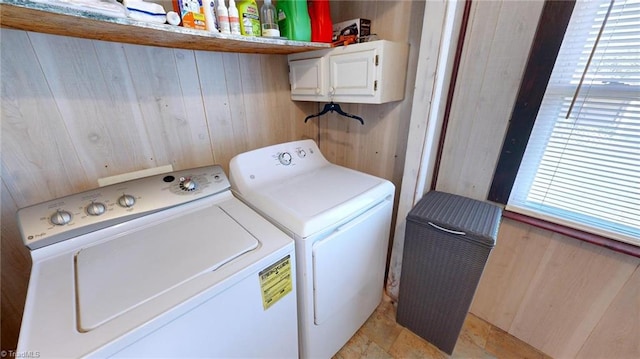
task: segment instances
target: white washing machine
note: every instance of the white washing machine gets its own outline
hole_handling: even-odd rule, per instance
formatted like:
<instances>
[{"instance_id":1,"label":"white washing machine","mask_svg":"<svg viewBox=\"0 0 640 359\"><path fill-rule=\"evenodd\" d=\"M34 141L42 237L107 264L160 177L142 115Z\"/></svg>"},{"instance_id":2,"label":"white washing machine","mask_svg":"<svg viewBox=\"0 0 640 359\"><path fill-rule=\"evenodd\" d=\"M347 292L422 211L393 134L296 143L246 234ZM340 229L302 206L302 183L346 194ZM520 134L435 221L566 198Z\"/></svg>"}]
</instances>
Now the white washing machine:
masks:
<instances>
[{"instance_id":1,"label":"white washing machine","mask_svg":"<svg viewBox=\"0 0 640 359\"><path fill-rule=\"evenodd\" d=\"M230 180L235 194L295 239L297 261L300 352L302 358L329 358L337 352L369 317L381 301L384 283L384 274L394 195L393 183L383 179L332 164L326 160L313 140L305 140L267 147L238 155L230 161Z\"/></svg>"},{"instance_id":2,"label":"white washing machine","mask_svg":"<svg viewBox=\"0 0 640 359\"><path fill-rule=\"evenodd\" d=\"M219 166L209 166L143 178L112 185L27 207L18 211L18 220L24 242L31 250L33 265L17 350L17 354L41 357L152 357L293 358L298 357L295 255L293 240L233 196L226 176Z\"/></svg>"}]
</instances>

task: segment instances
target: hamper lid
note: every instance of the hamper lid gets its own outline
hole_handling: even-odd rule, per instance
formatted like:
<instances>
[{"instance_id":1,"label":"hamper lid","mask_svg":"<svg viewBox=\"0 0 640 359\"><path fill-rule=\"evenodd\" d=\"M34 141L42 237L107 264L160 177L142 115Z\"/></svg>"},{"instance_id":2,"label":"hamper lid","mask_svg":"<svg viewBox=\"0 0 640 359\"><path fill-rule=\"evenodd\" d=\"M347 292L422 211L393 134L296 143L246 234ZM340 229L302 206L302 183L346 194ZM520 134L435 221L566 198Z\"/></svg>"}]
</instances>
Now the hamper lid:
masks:
<instances>
[{"instance_id":1,"label":"hamper lid","mask_svg":"<svg viewBox=\"0 0 640 359\"><path fill-rule=\"evenodd\" d=\"M501 208L493 204L457 195L436 191L430 191L420 200L408 214L407 219L416 222L427 225L435 225L436 229L447 231L460 232L454 234L464 235L467 239L477 241L491 246L495 245L502 212Z\"/></svg>"}]
</instances>

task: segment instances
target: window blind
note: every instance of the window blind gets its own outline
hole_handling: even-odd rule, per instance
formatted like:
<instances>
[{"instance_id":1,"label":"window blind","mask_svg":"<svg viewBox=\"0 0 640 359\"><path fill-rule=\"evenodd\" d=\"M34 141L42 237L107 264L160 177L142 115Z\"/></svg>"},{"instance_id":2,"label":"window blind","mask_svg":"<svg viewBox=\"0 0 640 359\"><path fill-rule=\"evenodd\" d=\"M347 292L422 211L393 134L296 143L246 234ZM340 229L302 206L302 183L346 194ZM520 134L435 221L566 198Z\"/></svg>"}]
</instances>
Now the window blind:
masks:
<instances>
[{"instance_id":1,"label":"window blind","mask_svg":"<svg viewBox=\"0 0 640 359\"><path fill-rule=\"evenodd\" d=\"M506 208L511 210L640 246L640 0L577 1L559 53Z\"/></svg>"}]
</instances>

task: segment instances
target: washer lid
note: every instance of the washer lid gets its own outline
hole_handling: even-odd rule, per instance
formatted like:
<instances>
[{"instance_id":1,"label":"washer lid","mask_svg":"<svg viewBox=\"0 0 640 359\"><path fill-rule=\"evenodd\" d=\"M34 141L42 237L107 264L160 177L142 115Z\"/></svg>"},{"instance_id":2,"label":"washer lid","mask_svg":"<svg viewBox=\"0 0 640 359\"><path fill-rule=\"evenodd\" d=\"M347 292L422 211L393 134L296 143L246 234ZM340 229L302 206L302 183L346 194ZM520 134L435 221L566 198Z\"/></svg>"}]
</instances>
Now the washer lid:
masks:
<instances>
[{"instance_id":1,"label":"washer lid","mask_svg":"<svg viewBox=\"0 0 640 359\"><path fill-rule=\"evenodd\" d=\"M253 189L248 193L240 193L245 199L259 210L292 232L304 238L368 209L388 196L393 195L394 187L390 182L377 177L336 165L330 164L309 172L292 177L273 186Z\"/></svg>"},{"instance_id":2,"label":"washer lid","mask_svg":"<svg viewBox=\"0 0 640 359\"><path fill-rule=\"evenodd\" d=\"M160 223L155 223L100 244L80 250L75 256L76 294L79 331L90 331L112 319L123 314L199 275L214 270L258 246L258 241L223 210L215 205L204 210L191 213Z\"/></svg>"}]
</instances>

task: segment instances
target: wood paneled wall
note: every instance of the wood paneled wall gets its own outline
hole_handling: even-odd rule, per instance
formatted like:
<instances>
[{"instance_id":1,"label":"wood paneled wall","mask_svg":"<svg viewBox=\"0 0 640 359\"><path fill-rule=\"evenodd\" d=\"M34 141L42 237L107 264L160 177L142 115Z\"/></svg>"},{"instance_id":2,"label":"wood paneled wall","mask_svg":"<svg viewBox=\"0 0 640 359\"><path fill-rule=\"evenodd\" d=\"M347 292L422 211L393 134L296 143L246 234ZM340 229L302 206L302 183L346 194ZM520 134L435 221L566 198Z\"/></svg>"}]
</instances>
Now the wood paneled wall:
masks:
<instances>
[{"instance_id":1,"label":"wood paneled wall","mask_svg":"<svg viewBox=\"0 0 640 359\"><path fill-rule=\"evenodd\" d=\"M26 292L30 263L29 254L20 241L15 219L17 208L96 187L98 178L169 164L178 169L218 163L228 170L228 161L238 153L272 144L306 138L316 139L330 161L389 179L399 188L415 77L415 64L425 2L417 1L333 1L331 5L334 22L359 17L371 18L373 31L384 39L409 42L411 46L405 100L385 105L350 105L343 108L366 119L365 127L348 119L328 116L304 124L302 119L318 110L319 105L311 102L294 102L290 100L286 55L239 54L169 49L80 39L1 29L1 136L2 168L0 185L2 198L1 261L2 274L1 349L15 349Z\"/></svg>"},{"instance_id":2,"label":"wood paneled wall","mask_svg":"<svg viewBox=\"0 0 640 359\"><path fill-rule=\"evenodd\" d=\"M490 257L471 308L473 313L555 358L640 358L640 259L517 222L505 219L501 225L497 243ZM485 201L526 60L542 5L540 1L474 1L454 100L436 189Z\"/></svg>"},{"instance_id":3,"label":"wood paneled wall","mask_svg":"<svg viewBox=\"0 0 640 359\"><path fill-rule=\"evenodd\" d=\"M472 305L472 312L517 337L555 358L640 358L640 259L511 220L504 220L501 227L497 245L493 251Z\"/></svg>"}]
</instances>

